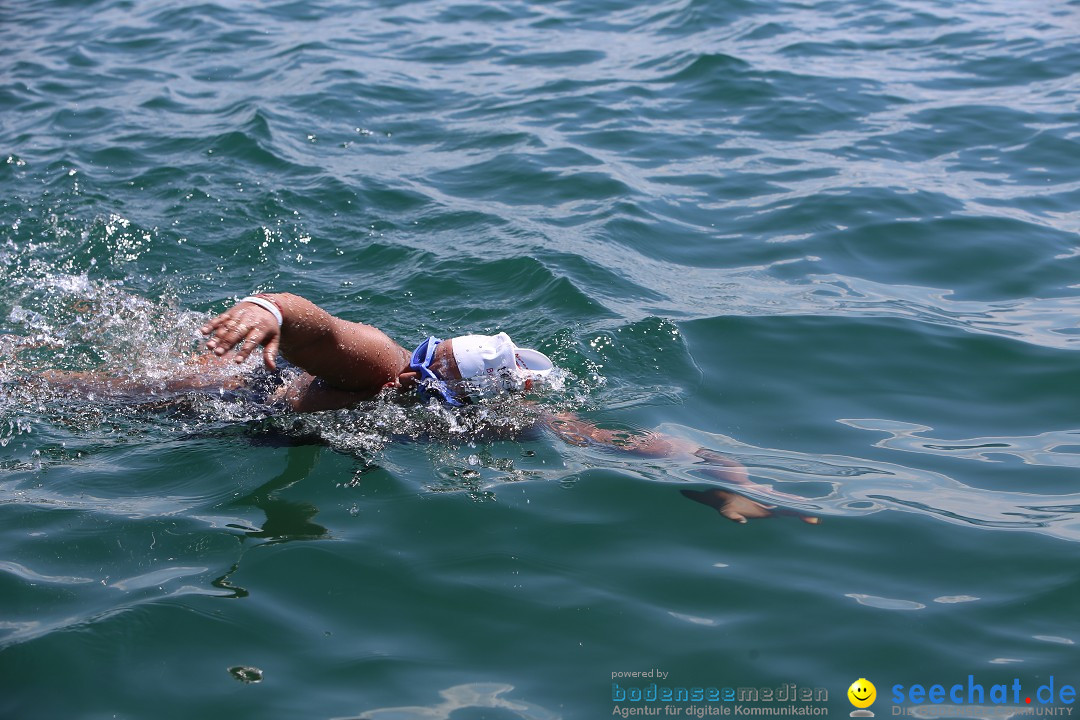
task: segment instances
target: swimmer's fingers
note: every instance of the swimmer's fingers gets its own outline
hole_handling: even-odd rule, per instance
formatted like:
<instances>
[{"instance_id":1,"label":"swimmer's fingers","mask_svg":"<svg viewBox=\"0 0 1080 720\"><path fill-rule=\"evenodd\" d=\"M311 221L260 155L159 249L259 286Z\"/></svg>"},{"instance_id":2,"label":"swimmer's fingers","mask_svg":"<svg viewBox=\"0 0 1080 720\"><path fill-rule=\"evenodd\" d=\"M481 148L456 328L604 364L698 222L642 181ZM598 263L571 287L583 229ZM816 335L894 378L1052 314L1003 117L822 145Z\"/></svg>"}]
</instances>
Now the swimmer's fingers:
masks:
<instances>
[{"instance_id":1,"label":"swimmer's fingers","mask_svg":"<svg viewBox=\"0 0 1080 720\"><path fill-rule=\"evenodd\" d=\"M201 328L202 333L210 336L205 346L220 356L232 349L247 335L251 328L245 320L246 310L241 306L236 306L214 318Z\"/></svg>"},{"instance_id":2,"label":"swimmer's fingers","mask_svg":"<svg viewBox=\"0 0 1080 720\"><path fill-rule=\"evenodd\" d=\"M230 311L219 315L199 329L202 334L209 336L205 344L206 348L213 351L219 356L223 355L237 343L242 336L236 336L233 331L238 327L239 315L235 315Z\"/></svg>"},{"instance_id":3,"label":"swimmer's fingers","mask_svg":"<svg viewBox=\"0 0 1080 720\"><path fill-rule=\"evenodd\" d=\"M267 328L258 326L250 328L236 344L237 349L234 358L234 362L241 363L245 361L255 349L258 346L266 343L268 337L273 337L276 333ZM239 330L245 327L242 323L236 328ZM273 368L273 363L266 363L272 370Z\"/></svg>"},{"instance_id":4,"label":"swimmer's fingers","mask_svg":"<svg viewBox=\"0 0 1080 720\"><path fill-rule=\"evenodd\" d=\"M744 524L748 522L747 518L732 507L726 506L719 509L720 514L726 518L732 521L740 524Z\"/></svg>"},{"instance_id":5,"label":"swimmer's fingers","mask_svg":"<svg viewBox=\"0 0 1080 720\"><path fill-rule=\"evenodd\" d=\"M248 319L248 324L253 326L273 318L274 320L273 326L276 327L276 319L274 315L260 305L248 302L242 302L237 304L208 321L200 328L200 332L205 335L212 335L223 327L228 328L230 324L238 322L244 318Z\"/></svg>"},{"instance_id":6,"label":"swimmer's fingers","mask_svg":"<svg viewBox=\"0 0 1080 720\"><path fill-rule=\"evenodd\" d=\"M806 514L797 510L783 508L779 508L772 511L777 515L797 518L805 523L815 525L820 524L821 520L819 517Z\"/></svg>"},{"instance_id":7,"label":"swimmer's fingers","mask_svg":"<svg viewBox=\"0 0 1080 720\"><path fill-rule=\"evenodd\" d=\"M263 352L263 357L264 363L269 370L276 370L276 357L278 352L280 341L280 335L276 334L271 340L264 345Z\"/></svg>"},{"instance_id":8,"label":"swimmer's fingers","mask_svg":"<svg viewBox=\"0 0 1080 720\"><path fill-rule=\"evenodd\" d=\"M256 345L277 337L279 331L274 317L269 312L258 306L246 303L235 307L213 319L203 327L203 331L211 336L205 346L220 357L239 346L236 361L241 362L249 355Z\"/></svg>"},{"instance_id":9,"label":"swimmer's fingers","mask_svg":"<svg viewBox=\"0 0 1080 720\"><path fill-rule=\"evenodd\" d=\"M211 335L219 328L226 324L232 317L233 311L239 309L237 306L218 315L207 322L200 328L200 332L204 335Z\"/></svg>"}]
</instances>

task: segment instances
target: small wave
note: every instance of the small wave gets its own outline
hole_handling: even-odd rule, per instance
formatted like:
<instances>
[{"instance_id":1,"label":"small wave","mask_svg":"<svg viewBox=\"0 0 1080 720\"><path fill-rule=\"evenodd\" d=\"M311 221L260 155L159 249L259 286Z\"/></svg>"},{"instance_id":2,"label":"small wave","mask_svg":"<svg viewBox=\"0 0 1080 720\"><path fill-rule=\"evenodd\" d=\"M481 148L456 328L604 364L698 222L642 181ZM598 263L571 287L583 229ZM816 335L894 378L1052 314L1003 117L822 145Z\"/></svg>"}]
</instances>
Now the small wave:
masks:
<instances>
[{"instance_id":1,"label":"small wave","mask_svg":"<svg viewBox=\"0 0 1080 720\"><path fill-rule=\"evenodd\" d=\"M938 455L982 462L1002 462L1009 457L1018 459L1026 465L1050 467L1080 468L1080 429L1052 431L1030 436L1004 436L944 439L926 436L933 429L928 426L884 419L839 419L841 423L859 429L888 434L890 436L874 443L877 447L929 455Z\"/></svg>"},{"instance_id":2,"label":"small wave","mask_svg":"<svg viewBox=\"0 0 1080 720\"><path fill-rule=\"evenodd\" d=\"M996 301L951 299L952 290L922 286L893 284L834 274L809 274L803 279L791 282L770 277L759 270L723 271L683 268L678 273L660 263L643 263L633 276L665 291L666 300L650 305L655 312L681 319L694 320L720 316L767 317L900 318L932 326L946 326L962 332L999 337L1047 348L1073 350L1080 346L1080 338L1073 320L1080 307L1079 297L1029 297Z\"/></svg>"}]
</instances>

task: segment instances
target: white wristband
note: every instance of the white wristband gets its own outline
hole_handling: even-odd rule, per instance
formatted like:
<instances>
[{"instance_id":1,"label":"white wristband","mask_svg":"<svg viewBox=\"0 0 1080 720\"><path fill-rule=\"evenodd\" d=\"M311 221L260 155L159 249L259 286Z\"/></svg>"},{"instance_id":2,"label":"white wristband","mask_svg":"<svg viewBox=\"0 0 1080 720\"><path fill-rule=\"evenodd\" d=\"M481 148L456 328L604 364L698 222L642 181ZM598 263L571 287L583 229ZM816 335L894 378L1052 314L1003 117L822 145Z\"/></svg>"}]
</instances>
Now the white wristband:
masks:
<instances>
[{"instance_id":1,"label":"white wristband","mask_svg":"<svg viewBox=\"0 0 1080 720\"><path fill-rule=\"evenodd\" d=\"M255 304L270 312L275 318L278 324L279 328L283 325L283 318L280 310L274 303L264 298L252 296L246 296L238 302L245 302Z\"/></svg>"}]
</instances>

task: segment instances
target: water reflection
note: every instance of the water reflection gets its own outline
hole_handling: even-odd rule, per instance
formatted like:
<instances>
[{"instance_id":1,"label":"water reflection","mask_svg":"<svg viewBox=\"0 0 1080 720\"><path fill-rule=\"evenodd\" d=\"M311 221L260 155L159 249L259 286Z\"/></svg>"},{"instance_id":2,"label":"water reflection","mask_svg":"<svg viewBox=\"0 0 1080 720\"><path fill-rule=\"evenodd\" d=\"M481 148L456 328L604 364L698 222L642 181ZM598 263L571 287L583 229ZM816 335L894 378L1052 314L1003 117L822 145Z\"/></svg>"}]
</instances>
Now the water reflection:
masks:
<instances>
[{"instance_id":1,"label":"water reflection","mask_svg":"<svg viewBox=\"0 0 1080 720\"><path fill-rule=\"evenodd\" d=\"M252 492L231 504L236 507L254 506L262 510L267 516L260 528L246 531L245 535L250 538L266 539L267 543L285 542L295 540L311 540L329 537L329 531L324 527L312 521L319 511L314 505L285 499L280 496L280 492L308 478L317 463L321 447L309 443L289 448L286 465L282 472Z\"/></svg>"},{"instance_id":2,"label":"water reflection","mask_svg":"<svg viewBox=\"0 0 1080 720\"><path fill-rule=\"evenodd\" d=\"M877 441L874 446L900 451L943 456L987 462L1002 462L994 456L1014 457L1029 465L1056 467L1080 468L1080 430L1068 430L1050 431L1031 436L1003 436L945 439L926 436L933 429L929 426L883 419L842 419L838 421L854 428L889 434L887 438Z\"/></svg>"},{"instance_id":3,"label":"water reflection","mask_svg":"<svg viewBox=\"0 0 1080 720\"><path fill-rule=\"evenodd\" d=\"M534 703L503 697L515 689L513 685L494 683L470 683L450 687L440 691L441 701L430 706L403 706L379 708L365 711L358 715L335 720L448 720L455 711L472 708L505 710L509 715L526 720L558 720L561 716Z\"/></svg>"},{"instance_id":4,"label":"water reflection","mask_svg":"<svg viewBox=\"0 0 1080 720\"><path fill-rule=\"evenodd\" d=\"M204 512L204 499L196 496L90 497L83 491L74 496L47 487L21 488L18 480L0 485L0 504L37 506L72 512L77 520L99 526L103 517L115 517L126 523L124 533L109 536L98 573L92 577L46 573L48 563L66 561L64 557L46 559L49 553L39 548L34 554L42 568L34 569L26 563L0 562L0 573L19 582L24 601L10 607L0 626L0 648L105 619L144 604L192 594L226 598L245 598L250 592L232 582L231 577L241 566L245 553L253 547L297 540L315 540L329 537L329 530L312 520L319 510L309 503L290 501L279 496L282 491L308 478L325 448L302 439L293 439L283 471L248 494L215 509L227 512ZM257 528L243 519L246 509L254 507L265 513L265 521ZM255 544L237 547L236 536L222 533L218 530L242 531L241 537L259 541ZM196 527L185 527L173 519L179 515L199 522ZM78 592L57 594L49 588L78 586ZM230 569L221 575L223 565Z\"/></svg>"}]
</instances>

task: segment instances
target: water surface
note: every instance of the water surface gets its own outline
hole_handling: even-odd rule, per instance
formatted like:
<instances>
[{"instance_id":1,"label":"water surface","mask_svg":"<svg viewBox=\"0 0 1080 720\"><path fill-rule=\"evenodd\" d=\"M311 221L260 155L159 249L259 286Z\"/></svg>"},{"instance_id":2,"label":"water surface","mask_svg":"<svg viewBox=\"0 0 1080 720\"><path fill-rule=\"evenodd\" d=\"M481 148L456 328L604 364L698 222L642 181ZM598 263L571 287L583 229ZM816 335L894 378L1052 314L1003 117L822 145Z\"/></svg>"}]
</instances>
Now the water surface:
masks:
<instances>
[{"instance_id":1,"label":"water surface","mask_svg":"<svg viewBox=\"0 0 1080 720\"><path fill-rule=\"evenodd\" d=\"M0 381L0 717L587 718L611 715L611 673L662 668L677 685L828 687L831 715L849 712L845 688L861 676L886 689L911 683L1080 681L1075 672L1080 426L1074 409L1080 180L1078 3L685 1L532 3L220 2L30 0L0 7ZM749 496L822 518L814 527L786 516L737 526L678 492L724 485L701 459L645 459L527 431L513 439L474 438L469 421L434 408L377 403L303 419L211 398L85 397L26 379L47 368L105 371L158 383L198 350L198 324L250 290L297 291L344 318L374 323L409 348L427 336L502 330L553 357L566 375L540 403L618 430L658 429L744 463L758 487ZM490 417L521 428L530 412L501 406Z\"/></svg>"}]
</instances>

